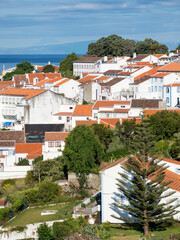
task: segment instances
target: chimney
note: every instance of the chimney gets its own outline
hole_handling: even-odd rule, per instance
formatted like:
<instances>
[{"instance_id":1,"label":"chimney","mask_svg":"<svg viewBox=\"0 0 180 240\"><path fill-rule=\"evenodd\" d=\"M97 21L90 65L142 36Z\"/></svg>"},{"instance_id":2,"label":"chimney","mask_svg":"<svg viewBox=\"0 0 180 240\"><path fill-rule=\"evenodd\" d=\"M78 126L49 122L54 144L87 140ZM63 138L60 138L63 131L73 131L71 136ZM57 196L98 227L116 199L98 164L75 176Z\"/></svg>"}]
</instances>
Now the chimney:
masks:
<instances>
[{"instance_id":1,"label":"chimney","mask_svg":"<svg viewBox=\"0 0 180 240\"><path fill-rule=\"evenodd\" d=\"M104 56L104 62L107 62L108 61L108 57L106 56Z\"/></svg>"},{"instance_id":2,"label":"chimney","mask_svg":"<svg viewBox=\"0 0 180 240\"><path fill-rule=\"evenodd\" d=\"M134 51L133 56L134 59L135 57L136 59L137 55Z\"/></svg>"}]
</instances>

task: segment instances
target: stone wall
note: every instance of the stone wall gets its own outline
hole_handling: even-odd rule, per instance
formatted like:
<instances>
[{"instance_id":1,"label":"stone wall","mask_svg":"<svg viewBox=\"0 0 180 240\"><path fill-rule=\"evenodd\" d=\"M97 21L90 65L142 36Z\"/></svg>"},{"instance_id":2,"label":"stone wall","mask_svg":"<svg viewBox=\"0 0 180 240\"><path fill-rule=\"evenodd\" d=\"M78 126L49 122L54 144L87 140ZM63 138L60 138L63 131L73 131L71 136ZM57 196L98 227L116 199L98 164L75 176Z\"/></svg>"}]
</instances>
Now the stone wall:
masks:
<instances>
[{"instance_id":1,"label":"stone wall","mask_svg":"<svg viewBox=\"0 0 180 240\"><path fill-rule=\"evenodd\" d=\"M96 191L100 191L101 189L101 179L100 175L93 174L89 174L87 177L87 182L89 187L91 187ZM68 176L68 180L69 184L72 184L76 186L77 188L79 185L79 184L75 173L69 173Z\"/></svg>"}]
</instances>

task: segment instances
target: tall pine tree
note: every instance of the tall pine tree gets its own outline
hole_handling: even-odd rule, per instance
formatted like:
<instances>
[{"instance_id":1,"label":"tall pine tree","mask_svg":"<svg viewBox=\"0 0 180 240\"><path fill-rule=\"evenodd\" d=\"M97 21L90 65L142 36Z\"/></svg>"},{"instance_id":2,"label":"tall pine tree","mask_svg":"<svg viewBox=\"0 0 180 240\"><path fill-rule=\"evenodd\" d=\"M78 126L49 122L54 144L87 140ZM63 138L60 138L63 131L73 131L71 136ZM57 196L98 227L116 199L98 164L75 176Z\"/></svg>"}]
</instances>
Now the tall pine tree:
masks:
<instances>
[{"instance_id":1,"label":"tall pine tree","mask_svg":"<svg viewBox=\"0 0 180 240\"><path fill-rule=\"evenodd\" d=\"M126 162L122 168L124 169L125 173L120 173L120 179L118 179L118 187L120 192L124 194L127 199L129 203L127 206L119 205L115 203L114 205L119 208L130 213L131 218L119 217L115 217L127 223L136 222L144 231L144 235L149 235L149 229L152 225L158 227L159 227L171 221L173 216L176 212L174 207L170 204L177 200L172 198L167 205L161 200L165 198L169 197L175 193L168 190L168 186L171 182L165 182L165 172L166 166L161 163L155 158L149 155L150 150L154 144L153 140L153 136L149 127L147 120L143 120L141 124L138 125L135 132L134 141L133 148L134 146L134 155Z\"/></svg>"}]
</instances>

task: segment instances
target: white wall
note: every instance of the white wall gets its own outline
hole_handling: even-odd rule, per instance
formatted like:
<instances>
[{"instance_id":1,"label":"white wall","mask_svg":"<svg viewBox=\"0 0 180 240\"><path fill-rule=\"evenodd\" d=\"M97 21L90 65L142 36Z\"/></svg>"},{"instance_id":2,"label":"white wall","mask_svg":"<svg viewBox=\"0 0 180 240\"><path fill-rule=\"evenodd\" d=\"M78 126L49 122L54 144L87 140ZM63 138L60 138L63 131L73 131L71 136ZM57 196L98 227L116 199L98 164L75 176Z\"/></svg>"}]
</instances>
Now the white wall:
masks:
<instances>
[{"instance_id":1,"label":"white wall","mask_svg":"<svg viewBox=\"0 0 180 240\"><path fill-rule=\"evenodd\" d=\"M27 171L32 170L32 167L30 166L12 166L10 167L4 167L4 172L0 172L0 180L11 179L21 178L25 178L27 173Z\"/></svg>"}]
</instances>

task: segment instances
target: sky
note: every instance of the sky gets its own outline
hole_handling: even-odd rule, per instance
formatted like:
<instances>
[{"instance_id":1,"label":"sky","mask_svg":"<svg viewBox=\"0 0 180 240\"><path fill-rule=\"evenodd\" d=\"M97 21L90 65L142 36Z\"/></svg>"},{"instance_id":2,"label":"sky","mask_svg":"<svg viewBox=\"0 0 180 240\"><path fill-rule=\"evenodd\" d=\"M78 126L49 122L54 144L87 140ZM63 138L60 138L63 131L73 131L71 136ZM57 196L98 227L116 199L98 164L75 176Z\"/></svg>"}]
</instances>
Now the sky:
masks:
<instances>
[{"instance_id":1,"label":"sky","mask_svg":"<svg viewBox=\"0 0 180 240\"><path fill-rule=\"evenodd\" d=\"M163 43L170 42L180 42L180 0L0 0L0 48L20 48L77 42L88 41L94 41L101 37L116 34L125 38L137 40L143 40L150 37Z\"/></svg>"}]
</instances>

